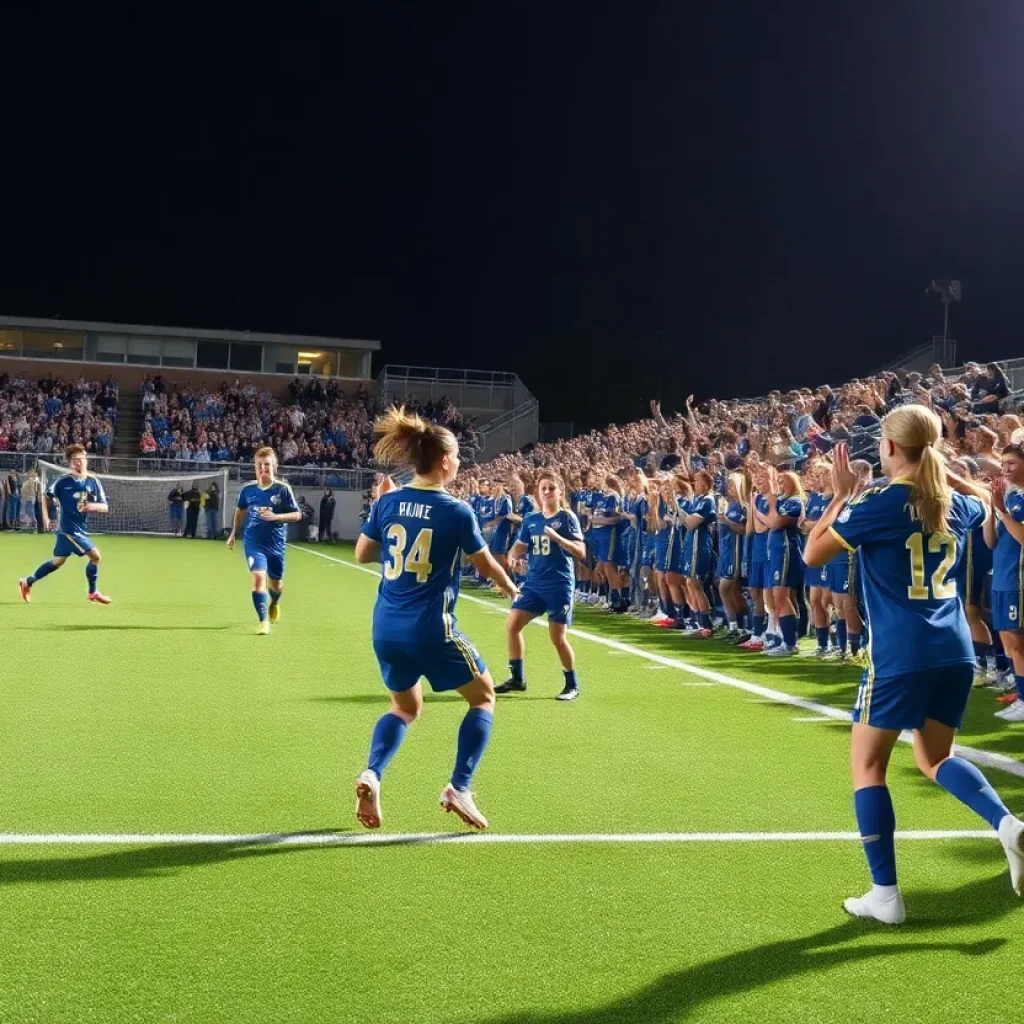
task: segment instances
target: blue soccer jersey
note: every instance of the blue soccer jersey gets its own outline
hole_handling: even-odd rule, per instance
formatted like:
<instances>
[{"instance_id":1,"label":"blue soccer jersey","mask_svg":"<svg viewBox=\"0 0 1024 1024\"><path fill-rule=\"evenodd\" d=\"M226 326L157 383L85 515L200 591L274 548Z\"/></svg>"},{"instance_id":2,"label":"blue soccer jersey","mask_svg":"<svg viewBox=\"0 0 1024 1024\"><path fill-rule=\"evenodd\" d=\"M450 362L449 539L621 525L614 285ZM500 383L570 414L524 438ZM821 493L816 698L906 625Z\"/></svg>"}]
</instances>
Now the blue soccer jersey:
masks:
<instances>
[{"instance_id":1,"label":"blue soccer jersey","mask_svg":"<svg viewBox=\"0 0 1024 1024\"><path fill-rule=\"evenodd\" d=\"M992 553L992 563L993 573L992 588L993 592L1020 594L1024 588L1024 549L1004 526L1001 520L996 520L996 545ZM1006 493L1004 501L1008 515L1016 522L1024 522L1024 492L1013 490Z\"/></svg>"},{"instance_id":2,"label":"blue soccer jersey","mask_svg":"<svg viewBox=\"0 0 1024 1024\"><path fill-rule=\"evenodd\" d=\"M808 493L805 513L804 514L806 520L813 523L818 521L824 513L831 501L831 495L826 495L815 492Z\"/></svg>"},{"instance_id":3,"label":"blue soccer jersey","mask_svg":"<svg viewBox=\"0 0 1024 1024\"><path fill-rule=\"evenodd\" d=\"M743 534L735 532L727 526L722 525L719 530L719 548L718 571L719 576L725 578L740 578L743 574ZM745 527L747 516L746 508L740 501L731 501L725 513L726 520L736 525Z\"/></svg>"},{"instance_id":4,"label":"blue soccer jersey","mask_svg":"<svg viewBox=\"0 0 1024 1024\"><path fill-rule=\"evenodd\" d=\"M550 526L562 537L575 541L582 540L582 530L578 519L574 513L568 510L561 510L551 517L547 517L541 512L534 512L524 517L516 541L527 546L528 559L527 586L553 590L573 589L575 576L573 557L545 534L545 527Z\"/></svg>"},{"instance_id":5,"label":"blue soccer jersey","mask_svg":"<svg viewBox=\"0 0 1024 1024\"><path fill-rule=\"evenodd\" d=\"M766 563L768 558L768 530L759 533L755 530L751 544L750 559L752 563ZM768 500L766 495L758 494L755 498L755 510L758 515L758 521L763 521L768 512Z\"/></svg>"},{"instance_id":6,"label":"blue soccer jersey","mask_svg":"<svg viewBox=\"0 0 1024 1024\"><path fill-rule=\"evenodd\" d=\"M954 493L949 520L950 534L925 534L911 504L912 484L902 480L872 487L849 502L832 527L832 533L850 552L859 549L859 566L870 627L868 679L888 679L911 675L924 669L960 663L971 664L974 658L969 629L952 573L967 532L983 522L987 511L980 500Z\"/></svg>"},{"instance_id":7,"label":"blue soccer jersey","mask_svg":"<svg viewBox=\"0 0 1024 1024\"><path fill-rule=\"evenodd\" d=\"M714 495L695 495L687 504L684 515L701 515L702 522L695 527L687 529L685 539L684 558L688 559L696 555L700 557L710 557L712 549L712 539L709 525L715 521L717 512Z\"/></svg>"},{"instance_id":8,"label":"blue soccer jersey","mask_svg":"<svg viewBox=\"0 0 1024 1024\"><path fill-rule=\"evenodd\" d=\"M498 498L493 499L493 515L494 527L490 542L490 549L497 554L504 555L512 544L513 524L507 517L513 512L512 498L506 494Z\"/></svg>"},{"instance_id":9,"label":"blue soccer jersey","mask_svg":"<svg viewBox=\"0 0 1024 1024\"><path fill-rule=\"evenodd\" d=\"M779 516L792 518L794 522L787 527L769 530L768 537L769 556L781 552L786 545L799 547L800 537L798 523L804 512L804 502L797 496L786 497L779 494L776 505L776 511Z\"/></svg>"},{"instance_id":10,"label":"blue soccer jersey","mask_svg":"<svg viewBox=\"0 0 1024 1024\"><path fill-rule=\"evenodd\" d=\"M361 531L365 536L381 545L382 576L373 618L374 641L440 642L453 638L456 626L454 610L459 590L459 568L463 554L474 555L485 549L486 545L471 509L439 487L406 486L380 497Z\"/></svg>"},{"instance_id":11,"label":"blue soccer jersey","mask_svg":"<svg viewBox=\"0 0 1024 1024\"><path fill-rule=\"evenodd\" d=\"M274 480L269 486L263 487L255 481L243 485L239 493L236 507L247 511L243 527L243 542L247 554L260 553L281 556L285 550L288 523L263 521L259 514L261 509L269 509L276 514L299 511L290 486L282 481Z\"/></svg>"},{"instance_id":12,"label":"blue soccer jersey","mask_svg":"<svg viewBox=\"0 0 1024 1024\"><path fill-rule=\"evenodd\" d=\"M515 508L515 513L519 516L523 518L537 510L537 504L534 498L527 494L523 494L519 499Z\"/></svg>"},{"instance_id":13,"label":"blue soccer jersey","mask_svg":"<svg viewBox=\"0 0 1024 1024\"><path fill-rule=\"evenodd\" d=\"M79 478L71 474L66 474L55 481L46 493L57 501L59 518L58 529L61 534L67 535L88 534L88 514L84 509L86 503L97 503L106 504L105 493L98 479L90 475Z\"/></svg>"}]
</instances>

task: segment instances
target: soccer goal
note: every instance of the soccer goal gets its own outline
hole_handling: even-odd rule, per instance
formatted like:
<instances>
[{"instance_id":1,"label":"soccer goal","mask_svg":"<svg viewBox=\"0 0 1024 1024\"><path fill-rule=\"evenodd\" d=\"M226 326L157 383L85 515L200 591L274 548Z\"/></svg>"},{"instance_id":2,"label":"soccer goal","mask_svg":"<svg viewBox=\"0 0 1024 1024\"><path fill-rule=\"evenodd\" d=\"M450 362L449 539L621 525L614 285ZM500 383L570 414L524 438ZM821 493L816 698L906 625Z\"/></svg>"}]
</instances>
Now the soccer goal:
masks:
<instances>
[{"instance_id":1,"label":"soccer goal","mask_svg":"<svg viewBox=\"0 0 1024 1024\"><path fill-rule=\"evenodd\" d=\"M209 493L211 484L216 483L219 493L219 524L224 526L228 484L228 470L198 471L184 475L138 476L118 475L89 472L102 483L109 507L109 514L89 516L89 529L91 533L152 534L169 535L173 533L171 518L169 496L177 484L187 493L194 485L205 497ZM68 468L39 460L38 467L43 493L58 479L69 472ZM205 529L205 516L201 511L199 531L201 536Z\"/></svg>"}]
</instances>

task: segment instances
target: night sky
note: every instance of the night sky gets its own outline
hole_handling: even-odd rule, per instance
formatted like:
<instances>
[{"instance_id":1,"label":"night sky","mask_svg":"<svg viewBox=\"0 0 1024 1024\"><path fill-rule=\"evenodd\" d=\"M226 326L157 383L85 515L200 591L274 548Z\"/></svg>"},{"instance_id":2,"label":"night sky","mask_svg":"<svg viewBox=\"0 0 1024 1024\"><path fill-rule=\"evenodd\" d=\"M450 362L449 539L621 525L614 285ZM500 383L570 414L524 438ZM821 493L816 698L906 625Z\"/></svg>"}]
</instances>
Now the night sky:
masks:
<instances>
[{"instance_id":1,"label":"night sky","mask_svg":"<svg viewBox=\"0 0 1024 1024\"><path fill-rule=\"evenodd\" d=\"M332 4L303 20L304 5L276 5L271 19L220 20L206 12L157 21L149 10L108 22L91 6L53 7L4 23L0 265L0 313L379 338L388 362L516 370L542 401L542 418L592 424L635 417L653 389L673 408L690 392L724 397L841 379L870 371L941 330L941 304L924 290L932 277L959 277L966 299L953 313L962 356L984 359L1024 355L1024 5L1017 0L789 0L785 2L548 3Z\"/></svg>"}]
</instances>

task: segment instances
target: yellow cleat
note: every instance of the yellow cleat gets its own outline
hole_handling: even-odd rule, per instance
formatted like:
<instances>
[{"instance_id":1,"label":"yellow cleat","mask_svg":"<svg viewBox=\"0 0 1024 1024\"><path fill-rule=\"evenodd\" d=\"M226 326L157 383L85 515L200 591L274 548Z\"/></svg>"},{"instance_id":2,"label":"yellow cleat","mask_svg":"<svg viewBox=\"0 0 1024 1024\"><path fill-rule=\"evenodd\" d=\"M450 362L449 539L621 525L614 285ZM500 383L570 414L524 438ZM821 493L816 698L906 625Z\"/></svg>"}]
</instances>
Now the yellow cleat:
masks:
<instances>
[{"instance_id":1,"label":"yellow cleat","mask_svg":"<svg viewBox=\"0 0 1024 1024\"><path fill-rule=\"evenodd\" d=\"M276 602L269 605L268 616L269 623L277 623L280 616L279 606Z\"/></svg>"},{"instance_id":2,"label":"yellow cleat","mask_svg":"<svg viewBox=\"0 0 1024 1024\"><path fill-rule=\"evenodd\" d=\"M260 623L257 631L257 635L269 635L271 630L270 629L270 621L265 620Z\"/></svg>"}]
</instances>

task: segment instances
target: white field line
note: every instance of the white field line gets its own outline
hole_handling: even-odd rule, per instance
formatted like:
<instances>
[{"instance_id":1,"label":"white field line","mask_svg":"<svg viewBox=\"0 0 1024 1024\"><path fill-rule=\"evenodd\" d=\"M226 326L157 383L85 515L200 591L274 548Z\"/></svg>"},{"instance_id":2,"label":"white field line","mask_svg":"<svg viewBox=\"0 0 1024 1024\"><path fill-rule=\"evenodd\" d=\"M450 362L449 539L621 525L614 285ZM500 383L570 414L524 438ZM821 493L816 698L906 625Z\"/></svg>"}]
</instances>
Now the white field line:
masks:
<instances>
[{"instance_id":1,"label":"white field line","mask_svg":"<svg viewBox=\"0 0 1024 1024\"><path fill-rule=\"evenodd\" d=\"M791 720L798 723L804 723L819 722L832 721L832 719L824 716L793 717Z\"/></svg>"},{"instance_id":2,"label":"white field line","mask_svg":"<svg viewBox=\"0 0 1024 1024\"><path fill-rule=\"evenodd\" d=\"M773 702L799 708L835 720L852 721L851 713L743 680L675 658L669 657L599 635L570 627L567 631L570 635L659 664L684 671L705 680L734 688L764 699L767 704ZM981 766L993 768L1024 778L1024 763L1008 756L958 744L954 748L956 754ZM372 575L379 580L380 570L366 567L310 549L288 544L296 550ZM459 595L461 600L494 609L494 603L469 595ZM912 742L912 735L904 731L899 738L904 742ZM546 618L536 618L532 623L546 627Z\"/></svg>"},{"instance_id":3,"label":"white field line","mask_svg":"<svg viewBox=\"0 0 1024 1024\"><path fill-rule=\"evenodd\" d=\"M317 832L279 833L232 833L14 833L0 834L0 846L280 846L299 847L431 845L452 844L466 845L632 844L687 843L859 842L861 838L857 832L771 832L512 834L490 833L345 833ZM896 832L896 839L916 841L997 839L996 833L989 830L919 830Z\"/></svg>"}]
</instances>

